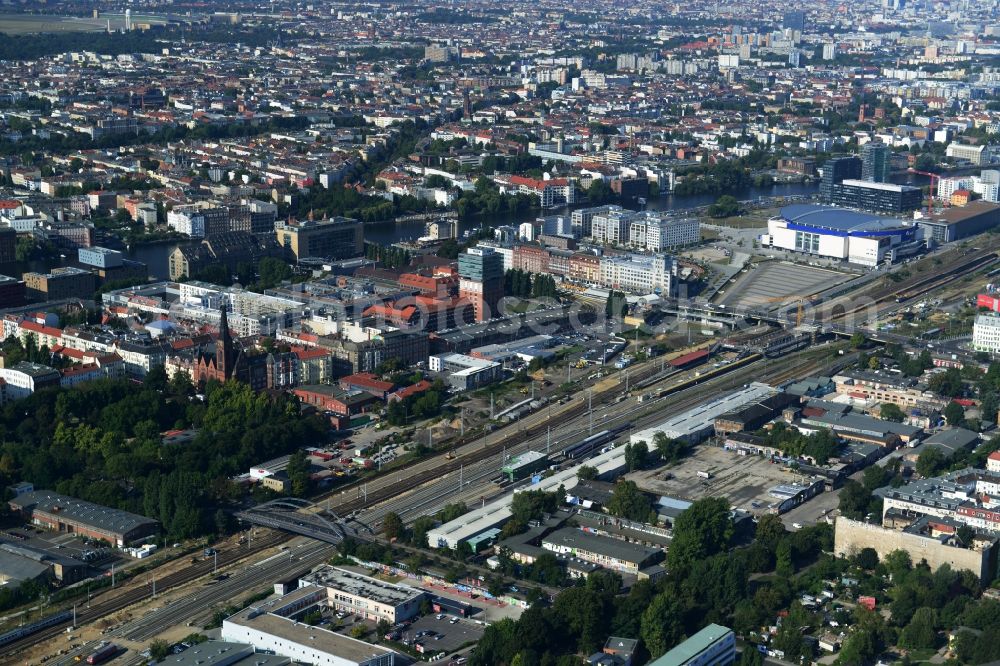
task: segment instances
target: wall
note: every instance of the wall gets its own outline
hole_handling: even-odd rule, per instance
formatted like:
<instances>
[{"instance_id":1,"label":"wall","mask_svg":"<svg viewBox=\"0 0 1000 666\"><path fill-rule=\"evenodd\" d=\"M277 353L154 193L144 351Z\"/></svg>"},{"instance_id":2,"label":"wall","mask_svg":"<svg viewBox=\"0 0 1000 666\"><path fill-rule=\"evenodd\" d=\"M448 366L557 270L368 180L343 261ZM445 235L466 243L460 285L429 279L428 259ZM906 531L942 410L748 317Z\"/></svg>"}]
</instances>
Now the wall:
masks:
<instances>
[{"instance_id":1,"label":"wall","mask_svg":"<svg viewBox=\"0 0 1000 666\"><path fill-rule=\"evenodd\" d=\"M974 551L940 544L936 539L902 532L848 519L841 516L836 519L834 553L839 556L848 556L866 547L874 549L881 559L894 550L906 550L914 563L926 560L931 569L935 570L944 564L949 564L955 570L967 569L977 574L983 582L987 582L993 578L992 573L995 568L994 548L983 551Z\"/></svg>"}]
</instances>

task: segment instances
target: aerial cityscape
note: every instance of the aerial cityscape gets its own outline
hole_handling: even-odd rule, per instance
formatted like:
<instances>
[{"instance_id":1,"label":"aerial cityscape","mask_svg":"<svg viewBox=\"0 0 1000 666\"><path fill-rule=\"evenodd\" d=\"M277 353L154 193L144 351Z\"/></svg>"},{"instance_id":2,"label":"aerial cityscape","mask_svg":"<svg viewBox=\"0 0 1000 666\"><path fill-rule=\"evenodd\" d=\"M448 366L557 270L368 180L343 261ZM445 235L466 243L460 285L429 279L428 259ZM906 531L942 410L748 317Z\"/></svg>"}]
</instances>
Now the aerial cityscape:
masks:
<instances>
[{"instance_id":1,"label":"aerial cityscape","mask_svg":"<svg viewBox=\"0 0 1000 666\"><path fill-rule=\"evenodd\" d=\"M1000 0L621 1L368 0L0 0L0 650L0 664L228 666L457 666L1000 665Z\"/></svg>"}]
</instances>

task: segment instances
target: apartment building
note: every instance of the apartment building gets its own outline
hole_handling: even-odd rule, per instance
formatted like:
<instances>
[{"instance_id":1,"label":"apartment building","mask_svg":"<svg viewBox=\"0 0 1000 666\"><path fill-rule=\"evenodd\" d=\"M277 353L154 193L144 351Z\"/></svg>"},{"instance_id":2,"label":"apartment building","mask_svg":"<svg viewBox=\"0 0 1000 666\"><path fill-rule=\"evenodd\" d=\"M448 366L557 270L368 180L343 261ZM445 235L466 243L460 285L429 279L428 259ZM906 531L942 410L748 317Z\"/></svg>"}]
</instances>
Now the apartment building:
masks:
<instances>
[{"instance_id":1,"label":"apartment building","mask_svg":"<svg viewBox=\"0 0 1000 666\"><path fill-rule=\"evenodd\" d=\"M674 293L677 265L673 258L667 255L658 254L654 255L631 255L600 258L600 280L603 286L614 289L643 294L658 293L668 296Z\"/></svg>"}]
</instances>

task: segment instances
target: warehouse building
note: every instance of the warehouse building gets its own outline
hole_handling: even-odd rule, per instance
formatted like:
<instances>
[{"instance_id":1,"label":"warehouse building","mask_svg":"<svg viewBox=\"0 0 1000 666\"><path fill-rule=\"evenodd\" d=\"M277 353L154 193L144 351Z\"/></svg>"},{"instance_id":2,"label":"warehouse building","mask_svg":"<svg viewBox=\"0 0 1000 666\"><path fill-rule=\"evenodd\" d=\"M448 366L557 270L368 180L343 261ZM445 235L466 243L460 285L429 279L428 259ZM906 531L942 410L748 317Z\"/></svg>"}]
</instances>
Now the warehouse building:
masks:
<instances>
[{"instance_id":1,"label":"warehouse building","mask_svg":"<svg viewBox=\"0 0 1000 666\"><path fill-rule=\"evenodd\" d=\"M664 553L661 549L645 547L639 544L599 535L576 528L565 527L554 531L542 539L542 548L563 555L570 555L611 570L637 575L639 570L662 559Z\"/></svg>"},{"instance_id":2,"label":"warehouse building","mask_svg":"<svg viewBox=\"0 0 1000 666\"><path fill-rule=\"evenodd\" d=\"M24 519L34 524L62 533L77 534L88 537L106 540L118 548L159 532L159 521L125 511L99 505L45 490L25 492L13 498L8 503L12 511L20 513Z\"/></svg>"},{"instance_id":3,"label":"warehouse building","mask_svg":"<svg viewBox=\"0 0 1000 666\"><path fill-rule=\"evenodd\" d=\"M971 202L965 206L948 208L916 221L926 238L937 243L944 243L958 240L990 230L1000 225L1000 204L980 200Z\"/></svg>"},{"instance_id":4,"label":"warehouse building","mask_svg":"<svg viewBox=\"0 0 1000 666\"><path fill-rule=\"evenodd\" d=\"M768 220L768 233L760 237L761 246L772 247L805 254L847 261L851 263L871 267L886 261L892 262L903 256L916 252L921 246L917 238L917 228L900 220L835 207L806 204L796 204L781 208L780 215Z\"/></svg>"},{"instance_id":5,"label":"warehouse building","mask_svg":"<svg viewBox=\"0 0 1000 666\"><path fill-rule=\"evenodd\" d=\"M478 542L478 537L495 529L510 519L512 515L510 508L514 494L505 494L496 500L466 513L451 521L442 524L428 531L428 542L431 548L446 548L455 549L461 541ZM537 482L522 489L551 492L562 486L565 491L571 491L579 482L577 471L584 464L597 468L598 478L607 479L614 478L626 470L624 455L625 447L620 446L544 478Z\"/></svg>"},{"instance_id":6,"label":"warehouse building","mask_svg":"<svg viewBox=\"0 0 1000 666\"><path fill-rule=\"evenodd\" d=\"M731 412L746 405L755 403L770 397L776 393L775 389L766 384L754 382L739 390L716 398L669 419L660 424L633 434L630 443L644 442L651 446L657 433L662 432L669 438L680 440L693 444L699 443L712 435L715 427L715 420L720 416Z\"/></svg>"},{"instance_id":7,"label":"warehouse building","mask_svg":"<svg viewBox=\"0 0 1000 666\"><path fill-rule=\"evenodd\" d=\"M544 453L533 451L528 451L506 461L500 471L512 482L520 480L536 472L545 468L547 463L547 457Z\"/></svg>"}]
</instances>

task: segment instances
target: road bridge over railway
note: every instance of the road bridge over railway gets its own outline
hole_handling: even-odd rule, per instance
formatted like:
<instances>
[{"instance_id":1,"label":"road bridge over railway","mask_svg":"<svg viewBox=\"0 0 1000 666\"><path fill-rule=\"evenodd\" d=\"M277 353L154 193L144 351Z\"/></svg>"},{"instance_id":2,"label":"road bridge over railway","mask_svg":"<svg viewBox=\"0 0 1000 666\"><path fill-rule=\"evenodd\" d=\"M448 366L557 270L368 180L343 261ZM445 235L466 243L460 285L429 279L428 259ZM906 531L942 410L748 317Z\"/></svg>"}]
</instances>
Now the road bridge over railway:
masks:
<instances>
[{"instance_id":1,"label":"road bridge over railway","mask_svg":"<svg viewBox=\"0 0 1000 666\"><path fill-rule=\"evenodd\" d=\"M307 500L295 498L281 498L272 500L237 513L236 517L251 524L305 536L336 545L349 538L370 539L374 536L373 529L352 517L344 518Z\"/></svg>"}]
</instances>

